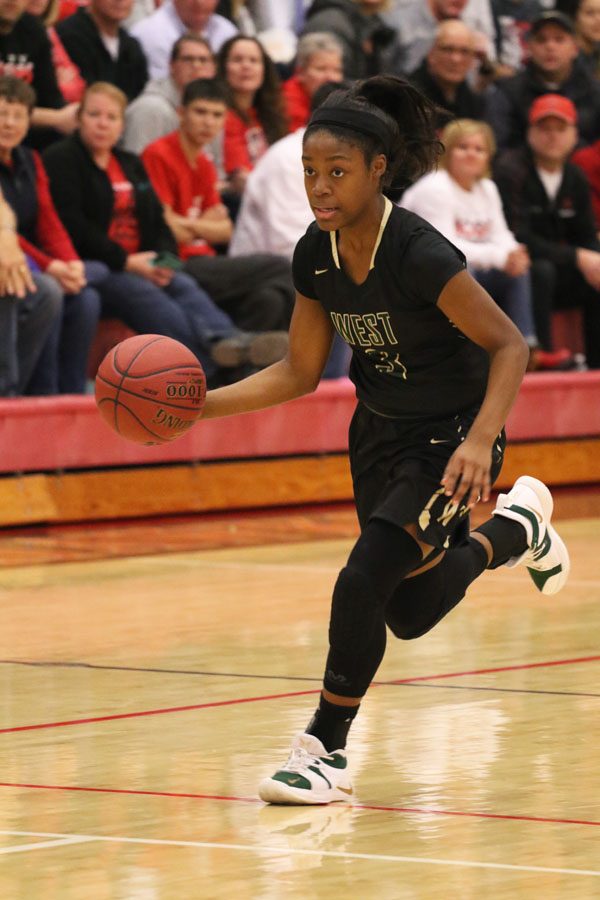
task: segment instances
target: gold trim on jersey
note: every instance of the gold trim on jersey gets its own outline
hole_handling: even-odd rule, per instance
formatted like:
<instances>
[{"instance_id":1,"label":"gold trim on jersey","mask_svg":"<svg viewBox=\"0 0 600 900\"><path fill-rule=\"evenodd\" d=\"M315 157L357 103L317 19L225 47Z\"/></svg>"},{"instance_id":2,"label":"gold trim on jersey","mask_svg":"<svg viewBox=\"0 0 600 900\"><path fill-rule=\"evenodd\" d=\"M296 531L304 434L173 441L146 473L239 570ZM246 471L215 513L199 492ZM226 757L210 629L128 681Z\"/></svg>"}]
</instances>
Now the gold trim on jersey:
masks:
<instances>
[{"instance_id":1,"label":"gold trim on jersey","mask_svg":"<svg viewBox=\"0 0 600 900\"><path fill-rule=\"evenodd\" d=\"M384 197L384 209L377 237L372 254L369 267L369 271L373 269L375 265L375 258L381 242L383 234L393 208L392 202L386 197ZM341 270L341 266L337 244L337 231L330 232L331 251L336 268Z\"/></svg>"}]
</instances>

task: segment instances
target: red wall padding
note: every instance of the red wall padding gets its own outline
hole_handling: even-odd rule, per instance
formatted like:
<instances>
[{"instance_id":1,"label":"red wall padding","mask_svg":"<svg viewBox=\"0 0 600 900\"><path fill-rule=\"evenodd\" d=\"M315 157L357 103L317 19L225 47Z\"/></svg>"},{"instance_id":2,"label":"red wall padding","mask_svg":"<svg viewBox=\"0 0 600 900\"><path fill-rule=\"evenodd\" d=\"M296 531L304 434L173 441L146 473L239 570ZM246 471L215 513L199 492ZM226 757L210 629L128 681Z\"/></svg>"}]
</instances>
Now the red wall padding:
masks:
<instances>
[{"instance_id":1,"label":"red wall padding","mask_svg":"<svg viewBox=\"0 0 600 900\"><path fill-rule=\"evenodd\" d=\"M347 429L355 404L354 388L347 379L323 382L315 393L275 408L231 418L201 421L184 437L170 444L148 447L127 442L109 429L98 415L93 397L74 396L0 400L0 472L24 472L193 461L280 456L342 452L347 448ZM591 373L528 374L506 428L512 441L600 436L600 371Z\"/></svg>"}]
</instances>

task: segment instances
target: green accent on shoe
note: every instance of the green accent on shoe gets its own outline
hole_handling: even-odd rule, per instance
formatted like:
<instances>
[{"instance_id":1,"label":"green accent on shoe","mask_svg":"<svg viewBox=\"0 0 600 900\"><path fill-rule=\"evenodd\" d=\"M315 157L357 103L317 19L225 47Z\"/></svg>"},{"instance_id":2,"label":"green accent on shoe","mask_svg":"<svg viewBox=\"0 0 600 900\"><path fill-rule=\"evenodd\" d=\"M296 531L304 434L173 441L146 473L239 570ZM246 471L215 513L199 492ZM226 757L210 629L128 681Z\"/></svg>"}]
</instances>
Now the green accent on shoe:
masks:
<instances>
[{"instance_id":1,"label":"green accent on shoe","mask_svg":"<svg viewBox=\"0 0 600 900\"><path fill-rule=\"evenodd\" d=\"M329 780L321 770L316 766L308 766L309 770L321 776L331 790L332 785L330 781Z\"/></svg>"},{"instance_id":2,"label":"green accent on shoe","mask_svg":"<svg viewBox=\"0 0 600 900\"><path fill-rule=\"evenodd\" d=\"M292 787L297 788L310 790L312 786L309 780L303 776L297 773L280 770L275 773L272 777L272 780L281 782Z\"/></svg>"},{"instance_id":3,"label":"green accent on shoe","mask_svg":"<svg viewBox=\"0 0 600 900\"><path fill-rule=\"evenodd\" d=\"M540 524L537 518L533 512L515 504L506 507L506 509L513 511L523 516L529 520L532 526L532 549L536 549L539 538L539 528Z\"/></svg>"},{"instance_id":4,"label":"green accent on shoe","mask_svg":"<svg viewBox=\"0 0 600 900\"><path fill-rule=\"evenodd\" d=\"M560 564L549 570L543 571L539 571L528 567L528 571L537 588L541 591L548 580L551 577L562 572L562 564Z\"/></svg>"},{"instance_id":5,"label":"green accent on shoe","mask_svg":"<svg viewBox=\"0 0 600 900\"><path fill-rule=\"evenodd\" d=\"M343 769L347 768L348 763L346 757L335 753L329 756L321 757L319 758L329 766L333 768L339 769Z\"/></svg>"},{"instance_id":6,"label":"green accent on shoe","mask_svg":"<svg viewBox=\"0 0 600 900\"><path fill-rule=\"evenodd\" d=\"M550 549L551 545L551 539L548 530L540 547L535 550L533 556L536 561L542 558L547 554Z\"/></svg>"}]
</instances>

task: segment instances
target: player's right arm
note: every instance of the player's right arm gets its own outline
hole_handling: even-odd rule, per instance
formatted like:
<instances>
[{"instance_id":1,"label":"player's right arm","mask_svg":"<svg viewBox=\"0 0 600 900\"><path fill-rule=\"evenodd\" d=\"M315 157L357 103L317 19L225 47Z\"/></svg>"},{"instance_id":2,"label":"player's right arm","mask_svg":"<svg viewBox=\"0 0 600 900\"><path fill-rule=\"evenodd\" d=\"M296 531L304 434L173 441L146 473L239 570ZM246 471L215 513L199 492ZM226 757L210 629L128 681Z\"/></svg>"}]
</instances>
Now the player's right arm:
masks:
<instances>
[{"instance_id":1,"label":"player's right arm","mask_svg":"<svg viewBox=\"0 0 600 900\"><path fill-rule=\"evenodd\" d=\"M236 383L208 392L202 418L213 418L253 411L280 404L316 390L327 361L334 333L330 319L319 302L297 293L290 329L288 353L284 359Z\"/></svg>"}]
</instances>

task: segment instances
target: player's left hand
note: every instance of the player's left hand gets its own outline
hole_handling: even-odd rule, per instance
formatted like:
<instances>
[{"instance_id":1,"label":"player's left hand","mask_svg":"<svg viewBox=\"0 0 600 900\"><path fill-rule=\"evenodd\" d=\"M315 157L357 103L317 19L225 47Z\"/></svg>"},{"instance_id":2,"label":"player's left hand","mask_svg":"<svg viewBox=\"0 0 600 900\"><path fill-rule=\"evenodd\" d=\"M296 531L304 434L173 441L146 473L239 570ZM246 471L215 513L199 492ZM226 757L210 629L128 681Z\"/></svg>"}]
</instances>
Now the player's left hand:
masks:
<instances>
[{"instance_id":1,"label":"player's left hand","mask_svg":"<svg viewBox=\"0 0 600 900\"><path fill-rule=\"evenodd\" d=\"M485 501L489 500L491 487L490 471L491 461L491 446L485 441L480 441L471 437L467 437L451 456L447 464L441 483L445 491L445 495L452 498L452 502L465 504L472 509L480 499Z\"/></svg>"}]
</instances>

